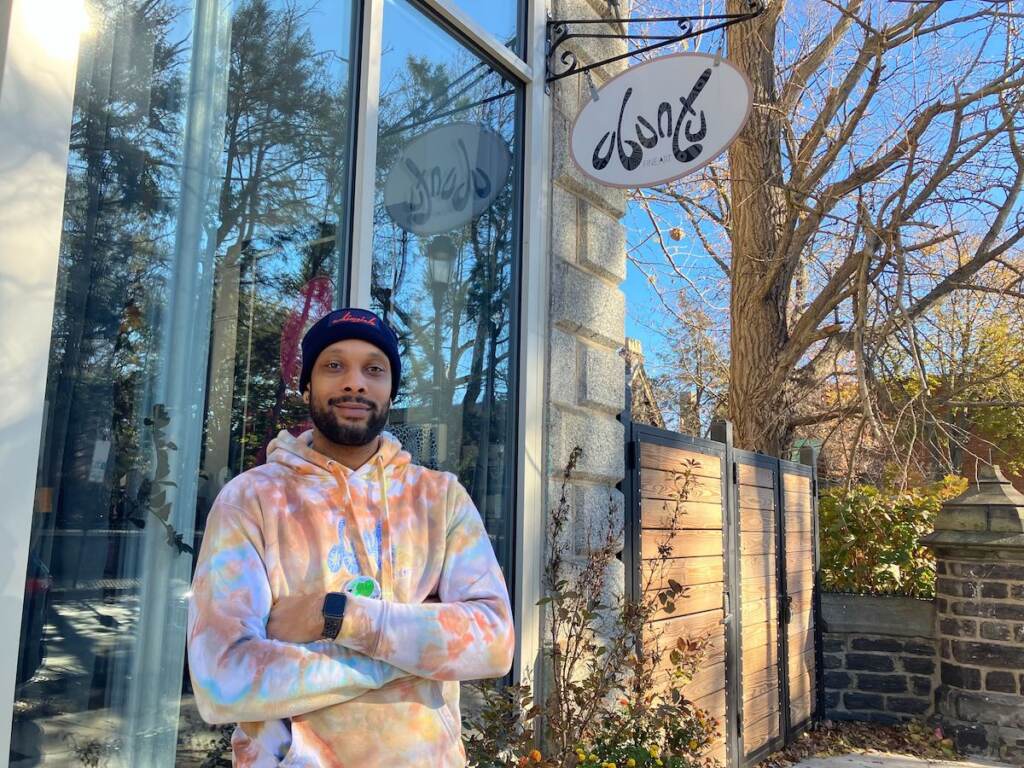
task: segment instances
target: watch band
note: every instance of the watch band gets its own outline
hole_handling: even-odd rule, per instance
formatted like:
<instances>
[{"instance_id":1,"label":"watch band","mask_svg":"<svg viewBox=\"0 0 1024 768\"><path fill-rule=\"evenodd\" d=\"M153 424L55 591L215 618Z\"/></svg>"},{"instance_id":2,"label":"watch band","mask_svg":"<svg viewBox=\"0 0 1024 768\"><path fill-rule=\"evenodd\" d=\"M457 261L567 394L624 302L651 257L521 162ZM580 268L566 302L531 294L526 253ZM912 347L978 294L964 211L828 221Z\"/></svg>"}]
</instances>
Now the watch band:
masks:
<instances>
[{"instance_id":1,"label":"watch band","mask_svg":"<svg viewBox=\"0 0 1024 768\"><path fill-rule=\"evenodd\" d=\"M341 629L347 600L345 593L332 592L326 594L323 602L322 611L324 626L321 637L332 641L336 639Z\"/></svg>"},{"instance_id":2,"label":"watch band","mask_svg":"<svg viewBox=\"0 0 1024 768\"><path fill-rule=\"evenodd\" d=\"M324 628L322 634L322 639L335 640L339 634L343 618L324 615Z\"/></svg>"}]
</instances>

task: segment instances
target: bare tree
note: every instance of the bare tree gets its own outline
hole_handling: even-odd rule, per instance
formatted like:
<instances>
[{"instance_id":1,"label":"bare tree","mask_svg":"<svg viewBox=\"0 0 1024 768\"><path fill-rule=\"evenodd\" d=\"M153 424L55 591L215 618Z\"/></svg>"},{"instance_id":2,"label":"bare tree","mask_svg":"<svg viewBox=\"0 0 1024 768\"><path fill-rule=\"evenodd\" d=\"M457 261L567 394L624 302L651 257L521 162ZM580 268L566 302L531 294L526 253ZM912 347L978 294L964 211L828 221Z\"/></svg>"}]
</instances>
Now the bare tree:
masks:
<instances>
[{"instance_id":1,"label":"bare tree","mask_svg":"<svg viewBox=\"0 0 1024 768\"><path fill-rule=\"evenodd\" d=\"M860 433L880 433L876 391L878 355L891 339L902 335L922 377L924 363L913 352L918 320L951 293L973 289L985 269L1014 257L1024 236L1020 197L1024 181L1024 65L1018 33L1020 18L1011 2L913 3L854 0L793 3L771 0L762 16L727 29L728 58L750 77L755 103L749 122L724 159L694 179L637 194L658 230L674 227L720 269L729 294L731 347L728 404L739 446L778 454L790 444L796 429L858 414ZM814 393L828 380L854 383L852 396L825 409ZM952 244L963 257L951 271L937 271L927 253L938 244ZM726 0L729 13L746 10L746 0ZM674 258L671 241L659 240L664 255Z\"/></svg>"}]
</instances>

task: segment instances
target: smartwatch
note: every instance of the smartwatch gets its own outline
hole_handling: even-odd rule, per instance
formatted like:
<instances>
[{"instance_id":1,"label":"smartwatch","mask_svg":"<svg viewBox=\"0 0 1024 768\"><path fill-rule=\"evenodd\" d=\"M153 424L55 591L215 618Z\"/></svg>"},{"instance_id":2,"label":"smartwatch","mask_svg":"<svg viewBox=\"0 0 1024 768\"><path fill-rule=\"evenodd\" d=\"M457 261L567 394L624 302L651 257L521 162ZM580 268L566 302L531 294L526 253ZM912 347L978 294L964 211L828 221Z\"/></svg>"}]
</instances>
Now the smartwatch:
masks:
<instances>
[{"instance_id":1,"label":"smartwatch","mask_svg":"<svg viewBox=\"0 0 1024 768\"><path fill-rule=\"evenodd\" d=\"M332 592L326 594L322 608L322 613L324 620L324 627L322 634L322 639L335 640L340 632L346 606L347 598L344 593Z\"/></svg>"}]
</instances>

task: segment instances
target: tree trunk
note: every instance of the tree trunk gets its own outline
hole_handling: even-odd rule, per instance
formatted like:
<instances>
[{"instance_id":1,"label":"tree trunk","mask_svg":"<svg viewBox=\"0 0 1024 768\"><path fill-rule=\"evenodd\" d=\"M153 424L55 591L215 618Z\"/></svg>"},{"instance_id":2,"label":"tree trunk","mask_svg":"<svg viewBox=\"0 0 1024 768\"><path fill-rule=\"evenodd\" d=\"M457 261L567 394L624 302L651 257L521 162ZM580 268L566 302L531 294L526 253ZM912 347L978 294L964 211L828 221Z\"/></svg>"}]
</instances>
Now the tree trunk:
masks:
<instances>
[{"instance_id":1,"label":"tree trunk","mask_svg":"<svg viewBox=\"0 0 1024 768\"><path fill-rule=\"evenodd\" d=\"M775 108L777 101L774 58L776 24L781 3L776 1L757 19L728 27L729 59L747 74L752 84L754 105L747 125L729 150L731 217L729 229L732 253L731 274L731 345L728 405L737 447L777 455L788 446L790 410L783 391L771 390L767 385L778 365L779 354L788 337L786 318L788 289L782 279L765 291L764 282L775 258L785 211L782 183L781 142L781 117ZM739 0L729 0L730 13L742 12L747 5Z\"/></svg>"}]
</instances>

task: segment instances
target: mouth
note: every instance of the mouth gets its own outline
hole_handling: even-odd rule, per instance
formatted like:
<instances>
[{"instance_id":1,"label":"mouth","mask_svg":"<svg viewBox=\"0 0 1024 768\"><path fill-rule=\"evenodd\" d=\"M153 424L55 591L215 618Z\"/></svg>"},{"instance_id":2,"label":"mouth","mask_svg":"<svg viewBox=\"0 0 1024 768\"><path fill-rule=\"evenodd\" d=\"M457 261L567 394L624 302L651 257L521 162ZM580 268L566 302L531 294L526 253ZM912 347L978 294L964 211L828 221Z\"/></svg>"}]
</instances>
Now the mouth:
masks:
<instances>
[{"instance_id":1,"label":"mouth","mask_svg":"<svg viewBox=\"0 0 1024 768\"><path fill-rule=\"evenodd\" d=\"M351 419L360 419L367 416L371 411L370 407L363 404L352 402L333 403L332 406L340 416Z\"/></svg>"}]
</instances>

